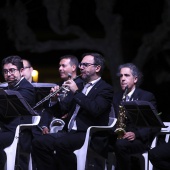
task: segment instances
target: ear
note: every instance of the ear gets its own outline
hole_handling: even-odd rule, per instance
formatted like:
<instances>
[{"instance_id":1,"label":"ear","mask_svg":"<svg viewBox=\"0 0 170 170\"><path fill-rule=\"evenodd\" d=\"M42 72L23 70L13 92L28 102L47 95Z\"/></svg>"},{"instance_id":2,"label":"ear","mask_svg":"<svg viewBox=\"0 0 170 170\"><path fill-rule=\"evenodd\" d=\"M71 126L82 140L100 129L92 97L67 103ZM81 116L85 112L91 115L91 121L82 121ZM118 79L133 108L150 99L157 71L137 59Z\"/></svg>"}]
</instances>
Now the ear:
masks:
<instances>
[{"instance_id":1,"label":"ear","mask_svg":"<svg viewBox=\"0 0 170 170\"><path fill-rule=\"evenodd\" d=\"M23 70L25 69L21 68L20 71L21 76L23 77Z\"/></svg>"},{"instance_id":2,"label":"ear","mask_svg":"<svg viewBox=\"0 0 170 170\"><path fill-rule=\"evenodd\" d=\"M134 84L136 84L138 80L138 77L135 77L134 80Z\"/></svg>"},{"instance_id":3,"label":"ear","mask_svg":"<svg viewBox=\"0 0 170 170\"><path fill-rule=\"evenodd\" d=\"M72 70L75 71L76 69L76 65L72 65Z\"/></svg>"},{"instance_id":4,"label":"ear","mask_svg":"<svg viewBox=\"0 0 170 170\"><path fill-rule=\"evenodd\" d=\"M33 71L33 67L30 67L31 71Z\"/></svg>"},{"instance_id":5,"label":"ear","mask_svg":"<svg viewBox=\"0 0 170 170\"><path fill-rule=\"evenodd\" d=\"M20 71L21 75L22 73L24 69L25 68L21 68Z\"/></svg>"},{"instance_id":6,"label":"ear","mask_svg":"<svg viewBox=\"0 0 170 170\"><path fill-rule=\"evenodd\" d=\"M100 64L99 66L98 64L96 67L96 72L99 72L101 68Z\"/></svg>"}]
</instances>

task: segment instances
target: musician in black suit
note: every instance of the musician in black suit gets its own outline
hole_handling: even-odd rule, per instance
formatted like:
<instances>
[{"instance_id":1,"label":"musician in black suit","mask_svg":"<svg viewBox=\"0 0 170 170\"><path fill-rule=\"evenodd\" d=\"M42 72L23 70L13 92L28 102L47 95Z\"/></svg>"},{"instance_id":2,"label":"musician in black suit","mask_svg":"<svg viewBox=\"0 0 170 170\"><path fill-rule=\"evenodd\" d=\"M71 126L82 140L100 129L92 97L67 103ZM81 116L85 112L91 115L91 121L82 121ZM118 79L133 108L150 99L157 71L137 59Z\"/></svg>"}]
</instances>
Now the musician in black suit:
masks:
<instances>
[{"instance_id":1,"label":"musician in black suit","mask_svg":"<svg viewBox=\"0 0 170 170\"><path fill-rule=\"evenodd\" d=\"M70 103L72 101L73 97L74 96L72 92L66 91L67 92L66 95L68 97L64 97L63 88L63 90L60 90L55 96L51 97L51 98L48 104L49 106L42 110L42 118L39 125L42 129L42 133L44 134L48 134L50 130L49 127L49 125L53 118L54 119L55 119L54 116L57 118L64 120L65 124L67 124L69 119L67 116L69 115L67 114L70 108L67 108L68 104L66 103ZM78 65L79 63L77 57L73 55L69 54L70 55L65 55L61 57L60 56L59 66L58 70L60 75L61 80L58 84L57 82L57 86L52 87L50 93L54 93L59 88L63 85L64 82L70 79L74 80L74 81L78 86L82 86L83 81L81 77L77 75L78 69Z\"/></svg>"},{"instance_id":2,"label":"musician in black suit","mask_svg":"<svg viewBox=\"0 0 170 170\"><path fill-rule=\"evenodd\" d=\"M22 75L23 68L23 64L20 57L18 56L11 56L4 58L2 61L2 71L5 81L8 83L7 90L11 90L18 91L28 103L32 106L35 104L34 95L34 88ZM12 142L14 138L15 132L17 125L22 124L29 123L33 122L31 116L8 117L6 117L2 116L4 115L0 115L0 169L3 169L6 158L5 152L2 150L12 144ZM27 143L29 141L25 140L25 134L27 140L28 138L27 133L28 134L27 130L23 130L20 139L21 149L24 151L28 149L29 151L30 147L30 142L28 146Z\"/></svg>"},{"instance_id":3,"label":"musician in black suit","mask_svg":"<svg viewBox=\"0 0 170 170\"><path fill-rule=\"evenodd\" d=\"M103 71L104 67L104 59L100 54L96 53L91 53L87 54L84 54L81 62L79 66L81 72L82 78L89 86L85 94L85 87L82 93L82 88L78 87L73 80L69 80L64 83L65 86L69 88L74 95L72 101L69 106L70 110L69 114L71 118L69 123L67 132L61 132L50 134L44 135L40 137L35 139L32 144L33 148L33 154L35 158L38 170L44 170L48 169L53 170L65 170L63 169L72 170L76 170L76 160L73 151L80 148L83 144L85 139L86 131L89 126L97 126L108 125L109 117L109 113L111 109L111 105L113 97L113 90L111 86L101 79L101 75ZM75 117L75 119L71 119L73 118L73 114ZM77 112L74 111L76 107ZM55 154L52 153L55 151Z\"/></svg>"},{"instance_id":4,"label":"musician in black suit","mask_svg":"<svg viewBox=\"0 0 170 170\"><path fill-rule=\"evenodd\" d=\"M169 170L170 168L170 160L169 162L170 158L170 140L166 143L167 142L163 143L162 143L151 149L148 153L149 159L151 162L154 168L154 170Z\"/></svg>"},{"instance_id":5,"label":"musician in black suit","mask_svg":"<svg viewBox=\"0 0 170 170\"><path fill-rule=\"evenodd\" d=\"M122 128L126 131L121 139L117 139L116 143L112 143L114 152L116 156L117 164L116 166L117 170L132 170L130 158L131 160L131 154L139 153L143 153L144 151L148 150L152 140L156 134L160 129L144 128L137 128L129 119L127 115L126 114L127 117L124 121L125 128ZM150 92L140 89L139 86L141 82L142 78L142 74L139 70L134 64L130 63L125 63L127 64L120 65L118 69L118 75L120 78L120 85L122 90L119 92L115 93L113 100L113 104L115 111L116 116L119 120L121 110L119 107L121 104L122 100L127 101L133 101L138 100L149 101L156 109L156 101L154 95ZM124 94L125 92L125 88L126 90L126 94Z\"/></svg>"}]
</instances>

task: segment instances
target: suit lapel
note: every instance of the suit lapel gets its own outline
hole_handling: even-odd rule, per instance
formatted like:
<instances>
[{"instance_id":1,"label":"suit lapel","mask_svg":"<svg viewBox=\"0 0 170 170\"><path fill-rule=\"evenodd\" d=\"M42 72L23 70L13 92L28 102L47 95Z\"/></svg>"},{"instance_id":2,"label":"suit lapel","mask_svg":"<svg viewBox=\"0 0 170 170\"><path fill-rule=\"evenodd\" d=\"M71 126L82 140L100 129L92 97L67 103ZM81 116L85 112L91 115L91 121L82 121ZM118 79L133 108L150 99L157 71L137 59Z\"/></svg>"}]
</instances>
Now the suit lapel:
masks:
<instances>
[{"instance_id":1,"label":"suit lapel","mask_svg":"<svg viewBox=\"0 0 170 170\"><path fill-rule=\"evenodd\" d=\"M91 96L95 94L98 88L98 86L99 88L102 83L102 80L100 79L92 88L87 95L87 96ZM93 89L93 90L92 91L92 89Z\"/></svg>"},{"instance_id":2,"label":"suit lapel","mask_svg":"<svg viewBox=\"0 0 170 170\"><path fill-rule=\"evenodd\" d=\"M140 100L139 99L138 90L136 88L130 99L130 101Z\"/></svg>"}]
</instances>

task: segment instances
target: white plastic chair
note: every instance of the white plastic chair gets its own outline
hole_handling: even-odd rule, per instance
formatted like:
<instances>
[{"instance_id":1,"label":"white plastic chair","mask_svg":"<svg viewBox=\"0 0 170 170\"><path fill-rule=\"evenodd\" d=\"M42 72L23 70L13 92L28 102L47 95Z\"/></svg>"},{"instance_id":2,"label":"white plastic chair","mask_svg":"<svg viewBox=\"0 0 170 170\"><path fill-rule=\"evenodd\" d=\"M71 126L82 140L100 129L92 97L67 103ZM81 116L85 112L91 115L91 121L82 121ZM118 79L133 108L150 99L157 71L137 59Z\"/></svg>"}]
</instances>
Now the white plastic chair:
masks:
<instances>
[{"instance_id":1,"label":"white plastic chair","mask_svg":"<svg viewBox=\"0 0 170 170\"><path fill-rule=\"evenodd\" d=\"M111 124L107 126L92 126L88 128L86 134L85 141L83 145L80 149L74 151L75 156L76 154L77 162L77 170L85 170L86 162L87 155L89 144L90 146L91 137L93 132L108 130L112 129L116 123L117 119L115 118L110 118L109 124L110 122ZM105 169L106 167L106 159L105 161ZM98 156L100 156L99 154Z\"/></svg>"},{"instance_id":2,"label":"white plastic chair","mask_svg":"<svg viewBox=\"0 0 170 170\"><path fill-rule=\"evenodd\" d=\"M154 139L152 142L151 147L152 148L156 147L158 139L158 136L163 134L164 136L165 134L165 142L168 142L169 141L170 131L170 122L163 122L165 126L163 129L162 127L160 133L158 133L158 134ZM149 160L148 155L148 151L147 151L142 154L133 154L140 159L142 161L141 157L143 158L144 162L144 168L142 167L144 170L153 170L153 166ZM142 166L143 164L141 161L140 165Z\"/></svg>"},{"instance_id":3,"label":"white plastic chair","mask_svg":"<svg viewBox=\"0 0 170 170\"><path fill-rule=\"evenodd\" d=\"M141 154L135 154L131 155L138 158L140 162L140 166L142 167L139 167L143 170L150 170L148 155L148 151L145 152ZM157 137L155 137L152 142L151 147L152 148L156 146Z\"/></svg>"},{"instance_id":4,"label":"white plastic chair","mask_svg":"<svg viewBox=\"0 0 170 170\"><path fill-rule=\"evenodd\" d=\"M4 149L5 153L6 153L7 159L5 166L5 170L14 170L15 168L15 161L16 157L17 145L19 140L20 128L23 127L29 127L38 125L40 121L40 116L33 116L32 118L32 122L34 123L30 124L21 124L17 126L14 139L11 145Z\"/></svg>"},{"instance_id":5,"label":"white plastic chair","mask_svg":"<svg viewBox=\"0 0 170 170\"><path fill-rule=\"evenodd\" d=\"M156 136L153 142L153 147L151 145L151 149L152 148L156 146L157 144L158 136L161 135L165 135L165 142L167 143L169 141L170 135L170 122L163 122L165 126L164 128L161 128L161 130L157 137ZM148 167L149 169L147 170L153 170L153 166L151 162L149 160L148 163L149 164Z\"/></svg>"}]
</instances>

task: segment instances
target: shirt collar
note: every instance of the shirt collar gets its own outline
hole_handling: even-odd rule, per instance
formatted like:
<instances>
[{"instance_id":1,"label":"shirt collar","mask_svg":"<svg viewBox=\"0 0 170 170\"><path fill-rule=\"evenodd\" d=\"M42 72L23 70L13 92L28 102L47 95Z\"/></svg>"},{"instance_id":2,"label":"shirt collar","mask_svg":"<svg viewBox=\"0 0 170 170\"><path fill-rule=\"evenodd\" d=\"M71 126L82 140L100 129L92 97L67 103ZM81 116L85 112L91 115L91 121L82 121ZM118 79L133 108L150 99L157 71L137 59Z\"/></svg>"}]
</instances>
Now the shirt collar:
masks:
<instances>
[{"instance_id":1,"label":"shirt collar","mask_svg":"<svg viewBox=\"0 0 170 170\"><path fill-rule=\"evenodd\" d=\"M91 83L93 87L101 78L100 76L99 78L88 83Z\"/></svg>"},{"instance_id":2,"label":"shirt collar","mask_svg":"<svg viewBox=\"0 0 170 170\"><path fill-rule=\"evenodd\" d=\"M129 97L130 99L131 97L134 92L136 88L135 88L127 94Z\"/></svg>"}]
</instances>

